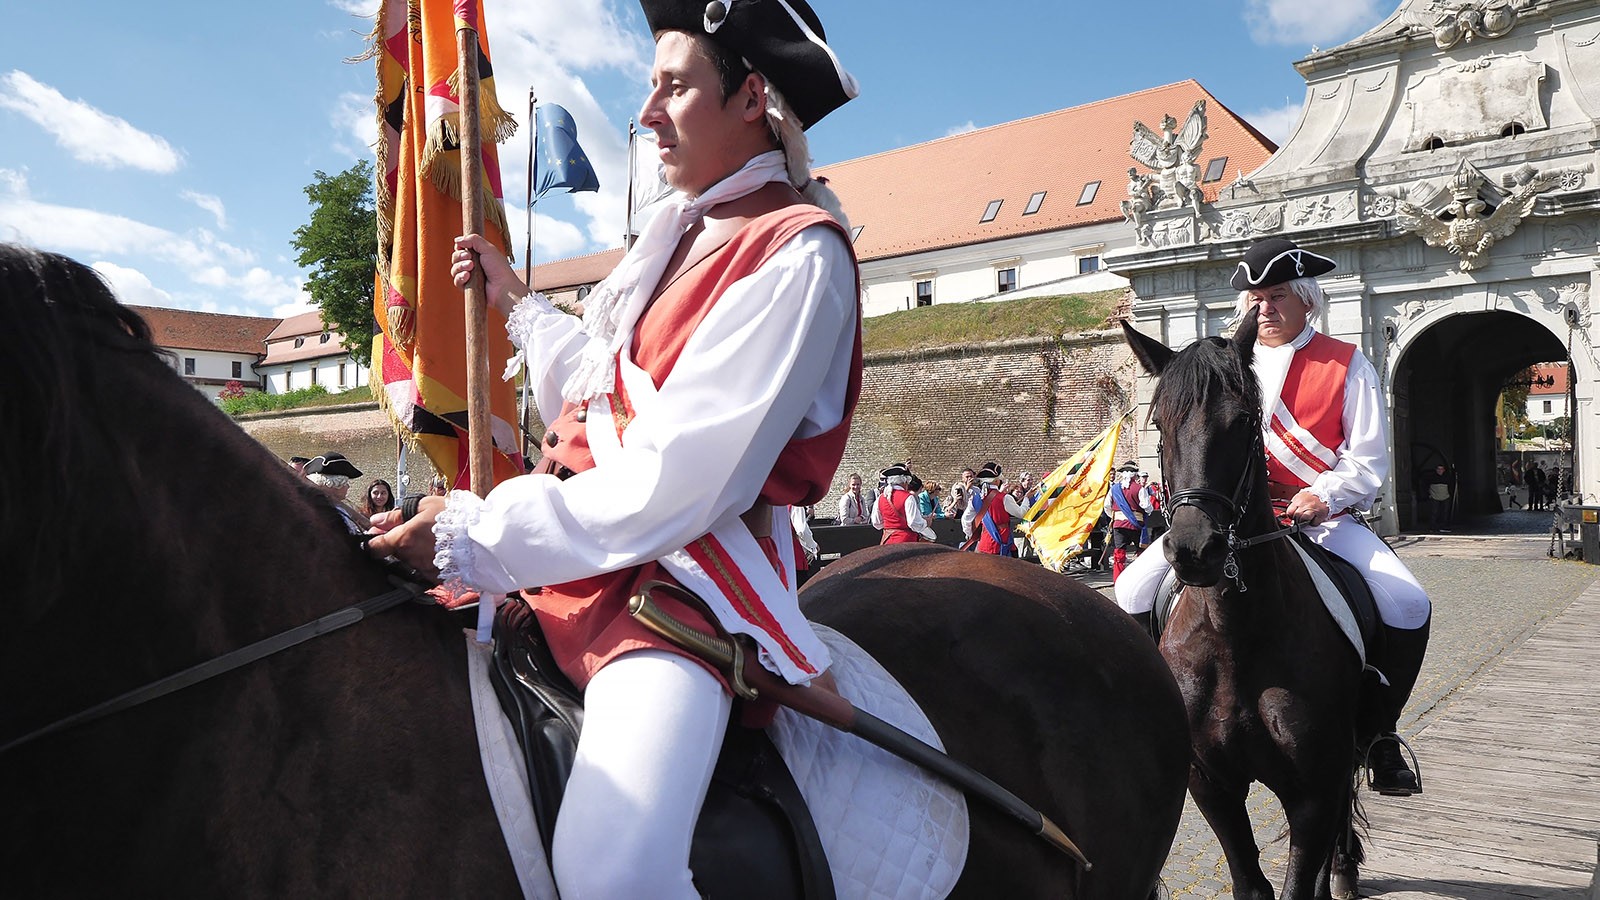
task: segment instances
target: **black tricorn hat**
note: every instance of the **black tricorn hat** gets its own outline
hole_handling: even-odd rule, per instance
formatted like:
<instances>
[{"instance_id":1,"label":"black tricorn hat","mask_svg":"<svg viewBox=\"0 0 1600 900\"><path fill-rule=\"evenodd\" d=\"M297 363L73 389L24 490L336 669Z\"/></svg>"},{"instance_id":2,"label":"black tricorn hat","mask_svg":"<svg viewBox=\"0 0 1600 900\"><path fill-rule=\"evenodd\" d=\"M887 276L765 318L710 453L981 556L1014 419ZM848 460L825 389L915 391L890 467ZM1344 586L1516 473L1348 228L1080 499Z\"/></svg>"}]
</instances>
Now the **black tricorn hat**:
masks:
<instances>
[{"instance_id":1,"label":"black tricorn hat","mask_svg":"<svg viewBox=\"0 0 1600 900\"><path fill-rule=\"evenodd\" d=\"M302 456L296 455L289 457L289 462L292 464L302 464L310 462L310 458Z\"/></svg>"},{"instance_id":2,"label":"black tricorn hat","mask_svg":"<svg viewBox=\"0 0 1600 900\"><path fill-rule=\"evenodd\" d=\"M1232 276L1230 284L1234 289L1242 291L1273 286L1300 277L1315 277L1334 270L1337 264L1331 259L1301 248L1285 238L1268 238L1259 241L1248 248Z\"/></svg>"},{"instance_id":3,"label":"black tricorn hat","mask_svg":"<svg viewBox=\"0 0 1600 900\"><path fill-rule=\"evenodd\" d=\"M859 86L827 44L821 21L805 0L643 0L639 0L652 33L671 30L704 35L727 50L743 58L778 87L805 129L859 94Z\"/></svg>"},{"instance_id":4,"label":"black tricorn hat","mask_svg":"<svg viewBox=\"0 0 1600 900\"><path fill-rule=\"evenodd\" d=\"M882 470L880 474L883 478L897 477L910 477L912 473L909 467L906 463L896 463Z\"/></svg>"},{"instance_id":5,"label":"black tricorn hat","mask_svg":"<svg viewBox=\"0 0 1600 900\"><path fill-rule=\"evenodd\" d=\"M1119 467L1119 472L1129 472L1138 473L1140 470L1136 461L1130 460Z\"/></svg>"},{"instance_id":6,"label":"black tricorn hat","mask_svg":"<svg viewBox=\"0 0 1600 900\"><path fill-rule=\"evenodd\" d=\"M976 472L976 477L981 480L992 480L999 477L1004 469L997 463L990 462L985 464Z\"/></svg>"},{"instance_id":7,"label":"black tricorn hat","mask_svg":"<svg viewBox=\"0 0 1600 900\"><path fill-rule=\"evenodd\" d=\"M305 474L321 474L327 476L343 476L353 478L361 476L362 472L342 454L337 452L329 452L310 459L305 466Z\"/></svg>"}]
</instances>

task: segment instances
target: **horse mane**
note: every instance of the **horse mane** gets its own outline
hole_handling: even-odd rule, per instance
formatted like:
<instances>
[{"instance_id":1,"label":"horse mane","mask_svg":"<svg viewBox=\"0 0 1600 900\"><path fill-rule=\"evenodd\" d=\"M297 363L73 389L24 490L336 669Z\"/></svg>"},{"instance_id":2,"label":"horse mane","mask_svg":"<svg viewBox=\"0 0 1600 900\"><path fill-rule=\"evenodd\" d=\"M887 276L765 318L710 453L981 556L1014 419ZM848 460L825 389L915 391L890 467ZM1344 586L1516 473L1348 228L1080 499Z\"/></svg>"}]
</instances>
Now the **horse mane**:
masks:
<instances>
[{"instance_id":1,"label":"horse mane","mask_svg":"<svg viewBox=\"0 0 1600 900\"><path fill-rule=\"evenodd\" d=\"M1260 409L1259 382L1250 366L1243 364L1231 341L1218 337L1208 337L1194 343L1175 354L1162 371L1151 400L1150 420L1174 422L1196 410L1207 408L1213 400L1213 390L1220 390L1221 396L1239 402L1248 409Z\"/></svg>"}]
</instances>

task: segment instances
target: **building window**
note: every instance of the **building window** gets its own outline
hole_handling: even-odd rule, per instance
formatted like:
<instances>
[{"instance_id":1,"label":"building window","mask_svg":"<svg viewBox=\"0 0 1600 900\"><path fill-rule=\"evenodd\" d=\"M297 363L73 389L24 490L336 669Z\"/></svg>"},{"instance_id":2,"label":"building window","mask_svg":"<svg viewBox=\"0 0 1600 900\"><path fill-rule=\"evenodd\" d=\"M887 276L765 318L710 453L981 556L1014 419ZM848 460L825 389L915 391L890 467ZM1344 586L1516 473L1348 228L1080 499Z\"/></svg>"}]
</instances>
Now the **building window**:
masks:
<instances>
[{"instance_id":1,"label":"building window","mask_svg":"<svg viewBox=\"0 0 1600 900\"><path fill-rule=\"evenodd\" d=\"M1517 122L1512 122L1504 128L1501 134L1502 137L1514 137L1525 133L1527 131L1522 124Z\"/></svg>"},{"instance_id":2,"label":"building window","mask_svg":"<svg viewBox=\"0 0 1600 900\"><path fill-rule=\"evenodd\" d=\"M1445 145L1443 140L1437 137L1431 137L1423 146L1423 150L1431 151L1443 148Z\"/></svg>"},{"instance_id":3,"label":"building window","mask_svg":"<svg viewBox=\"0 0 1600 900\"><path fill-rule=\"evenodd\" d=\"M1100 257L1097 255L1081 256L1078 262L1079 274L1087 274L1100 271Z\"/></svg>"},{"instance_id":4,"label":"building window","mask_svg":"<svg viewBox=\"0 0 1600 900\"><path fill-rule=\"evenodd\" d=\"M195 358L189 357L184 357L184 375L195 375L196 371L196 362Z\"/></svg>"},{"instance_id":5,"label":"building window","mask_svg":"<svg viewBox=\"0 0 1600 900\"><path fill-rule=\"evenodd\" d=\"M1226 165L1228 160L1228 156L1220 156L1212 159L1208 165L1204 177L1203 182L1208 183L1218 181L1224 176Z\"/></svg>"},{"instance_id":6,"label":"building window","mask_svg":"<svg viewBox=\"0 0 1600 900\"><path fill-rule=\"evenodd\" d=\"M319 343L327 343L330 338L330 333L324 331L319 337Z\"/></svg>"},{"instance_id":7,"label":"building window","mask_svg":"<svg viewBox=\"0 0 1600 900\"><path fill-rule=\"evenodd\" d=\"M341 388L347 385L346 376L347 363L340 363L338 366L338 383Z\"/></svg>"},{"instance_id":8,"label":"building window","mask_svg":"<svg viewBox=\"0 0 1600 900\"><path fill-rule=\"evenodd\" d=\"M926 280L920 280L915 283L915 290L916 298L915 305L918 307L931 306L933 303L933 281L930 279Z\"/></svg>"},{"instance_id":9,"label":"building window","mask_svg":"<svg viewBox=\"0 0 1600 900\"><path fill-rule=\"evenodd\" d=\"M986 223L995 219L1003 203L1003 200L996 200L990 201L979 223Z\"/></svg>"},{"instance_id":10,"label":"building window","mask_svg":"<svg viewBox=\"0 0 1600 900\"><path fill-rule=\"evenodd\" d=\"M864 229L864 225L857 225L852 228L851 233L851 244L855 243Z\"/></svg>"},{"instance_id":11,"label":"building window","mask_svg":"<svg viewBox=\"0 0 1600 900\"><path fill-rule=\"evenodd\" d=\"M1077 202L1078 206L1087 205L1093 202L1097 194L1101 181L1094 181L1086 184Z\"/></svg>"},{"instance_id":12,"label":"building window","mask_svg":"<svg viewBox=\"0 0 1600 900\"><path fill-rule=\"evenodd\" d=\"M242 361L233 361L231 364L231 374L234 379L242 378Z\"/></svg>"},{"instance_id":13,"label":"building window","mask_svg":"<svg viewBox=\"0 0 1600 900\"><path fill-rule=\"evenodd\" d=\"M298 337L294 338L294 348L298 349L304 346L305 339L302 335Z\"/></svg>"},{"instance_id":14,"label":"building window","mask_svg":"<svg viewBox=\"0 0 1600 900\"><path fill-rule=\"evenodd\" d=\"M1548 414L1552 413L1552 401L1546 400L1542 402L1542 411L1544 414Z\"/></svg>"},{"instance_id":15,"label":"building window","mask_svg":"<svg viewBox=\"0 0 1600 900\"><path fill-rule=\"evenodd\" d=\"M1023 213L1023 216L1032 215L1038 212L1045 198L1047 192L1041 191L1035 193L1031 196Z\"/></svg>"},{"instance_id":16,"label":"building window","mask_svg":"<svg viewBox=\"0 0 1600 900\"><path fill-rule=\"evenodd\" d=\"M1012 291L1016 289L1017 285L1017 269L1014 267L1008 267L997 270L997 290L1001 293Z\"/></svg>"},{"instance_id":17,"label":"building window","mask_svg":"<svg viewBox=\"0 0 1600 900\"><path fill-rule=\"evenodd\" d=\"M314 386L318 384L318 369L314 364L309 371L309 382L308 386Z\"/></svg>"}]
</instances>

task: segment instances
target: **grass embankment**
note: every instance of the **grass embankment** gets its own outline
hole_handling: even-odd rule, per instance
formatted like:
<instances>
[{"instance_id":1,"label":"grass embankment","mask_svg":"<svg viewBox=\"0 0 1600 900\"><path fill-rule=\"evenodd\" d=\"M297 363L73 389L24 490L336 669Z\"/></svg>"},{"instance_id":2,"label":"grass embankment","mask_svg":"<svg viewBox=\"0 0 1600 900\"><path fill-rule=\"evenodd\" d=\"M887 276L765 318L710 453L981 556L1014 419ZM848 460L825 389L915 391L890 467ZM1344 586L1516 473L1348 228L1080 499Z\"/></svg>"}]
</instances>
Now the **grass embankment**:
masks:
<instances>
[{"instance_id":1,"label":"grass embankment","mask_svg":"<svg viewBox=\"0 0 1600 900\"><path fill-rule=\"evenodd\" d=\"M1059 335L1102 328L1125 293L1124 288L1092 293L979 303L956 303L931 306L868 318L864 322L864 349L866 353L913 350ZM258 412L365 402L373 399L368 391L360 389L335 394L318 385L275 396L252 390L241 397L221 401L222 409L232 416Z\"/></svg>"},{"instance_id":2,"label":"grass embankment","mask_svg":"<svg viewBox=\"0 0 1600 900\"><path fill-rule=\"evenodd\" d=\"M1102 328L1124 294L1124 288L1092 293L978 303L939 304L864 319L864 349L867 353L913 350L1035 337L1044 337Z\"/></svg>"}]
</instances>

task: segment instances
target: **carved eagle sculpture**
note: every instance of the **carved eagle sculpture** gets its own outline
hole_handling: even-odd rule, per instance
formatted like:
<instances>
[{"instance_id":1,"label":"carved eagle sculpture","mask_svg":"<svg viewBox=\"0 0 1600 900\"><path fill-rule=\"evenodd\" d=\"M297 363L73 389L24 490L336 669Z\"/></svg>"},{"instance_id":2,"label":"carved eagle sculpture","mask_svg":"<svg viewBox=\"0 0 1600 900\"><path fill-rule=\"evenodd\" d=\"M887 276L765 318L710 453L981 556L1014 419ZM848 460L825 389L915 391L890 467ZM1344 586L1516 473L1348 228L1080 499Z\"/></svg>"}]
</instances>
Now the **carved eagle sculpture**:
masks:
<instances>
[{"instance_id":1,"label":"carved eagle sculpture","mask_svg":"<svg viewBox=\"0 0 1600 900\"><path fill-rule=\"evenodd\" d=\"M1162 206L1169 201L1181 205L1198 206L1199 196L1198 172L1195 162L1208 135L1205 108L1206 100L1197 100L1180 129L1172 115L1163 115L1159 134L1137 119L1134 124L1134 134L1129 147L1130 156L1157 173L1159 188L1157 203Z\"/></svg>"},{"instance_id":2,"label":"carved eagle sculpture","mask_svg":"<svg viewBox=\"0 0 1600 900\"><path fill-rule=\"evenodd\" d=\"M1416 232L1430 246L1441 247L1460 258L1459 269L1468 272L1484 265L1488 251L1497 241L1512 234L1523 219L1531 213L1539 193L1550 186L1540 179L1519 186L1491 213L1485 216L1483 211L1488 206L1473 192L1456 191L1448 205L1437 214L1402 198L1396 202L1396 219L1403 230Z\"/></svg>"}]
</instances>

